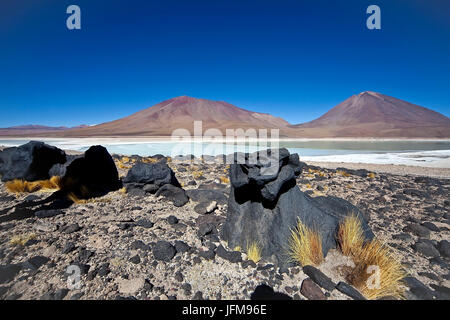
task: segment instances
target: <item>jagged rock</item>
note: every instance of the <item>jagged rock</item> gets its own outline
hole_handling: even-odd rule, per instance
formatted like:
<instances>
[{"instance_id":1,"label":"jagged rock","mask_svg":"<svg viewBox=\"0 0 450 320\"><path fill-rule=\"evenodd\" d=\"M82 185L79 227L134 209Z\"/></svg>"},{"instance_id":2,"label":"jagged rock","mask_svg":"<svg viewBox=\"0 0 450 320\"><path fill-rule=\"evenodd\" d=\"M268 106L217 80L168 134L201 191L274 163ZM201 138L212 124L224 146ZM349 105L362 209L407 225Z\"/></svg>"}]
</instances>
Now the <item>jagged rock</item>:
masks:
<instances>
[{"instance_id":1,"label":"jagged rock","mask_svg":"<svg viewBox=\"0 0 450 320\"><path fill-rule=\"evenodd\" d=\"M167 164L163 162L153 163L149 163L137 162L128 172L127 176L123 180L124 183L132 183L153 184L159 188L164 185L169 184L173 185L177 187L181 187L181 186L176 178L174 173Z\"/></svg>"},{"instance_id":2,"label":"jagged rock","mask_svg":"<svg viewBox=\"0 0 450 320\"><path fill-rule=\"evenodd\" d=\"M61 191L67 193L74 193L78 198L83 199L101 196L111 191L115 191L121 187L121 183L119 179L117 169L111 156L105 148L101 146L91 146L84 154L84 156L74 159L67 167L65 175L61 178Z\"/></svg>"},{"instance_id":3,"label":"jagged rock","mask_svg":"<svg viewBox=\"0 0 450 320\"><path fill-rule=\"evenodd\" d=\"M230 176L231 188L229 197L227 217L221 231L222 238L228 242L229 248L238 246L245 248L250 240L260 244L263 258L282 264L287 263L286 247L291 234L291 229L296 226L298 219L310 228L317 230L321 234L323 254L326 255L329 250L336 247L336 234L339 224L347 215L354 213L361 221L365 238L372 239L373 235L362 212L345 200L334 197L318 197L312 198L300 190L296 184L296 178L301 172L302 165L298 159L298 155L290 155L286 149L282 149L248 154L234 154L235 163L230 165Z\"/></svg>"},{"instance_id":4,"label":"jagged rock","mask_svg":"<svg viewBox=\"0 0 450 320\"><path fill-rule=\"evenodd\" d=\"M62 164L66 162L66 156L64 151L55 147L46 144L42 142L32 141L18 147L7 148L0 152L0 175L2 175L2 181L8 181L16 179L20 179L28 181L32 181L49 179L49 171L52 166L57 163Z\"/></svg>"}]
</instances>

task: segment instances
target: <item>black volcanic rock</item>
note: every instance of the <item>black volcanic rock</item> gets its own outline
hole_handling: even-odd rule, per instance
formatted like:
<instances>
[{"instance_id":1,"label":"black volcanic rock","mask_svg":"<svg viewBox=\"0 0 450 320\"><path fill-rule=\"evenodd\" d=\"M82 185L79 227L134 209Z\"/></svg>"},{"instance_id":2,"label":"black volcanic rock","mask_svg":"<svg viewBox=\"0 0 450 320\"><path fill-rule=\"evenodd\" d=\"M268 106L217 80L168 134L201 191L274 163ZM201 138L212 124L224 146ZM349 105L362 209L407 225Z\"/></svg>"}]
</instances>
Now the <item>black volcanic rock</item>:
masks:
<instances>
[{"instance_id":1,"label":"black volcanic rock","mask_svg":"<svg viewBox=\"0 0 450 320\"><path fill-rule=\"evenodd\" d=\"M167 200L172 201L173 205L177 207L180 207L186 204L189 200L190 199L186 196L186 192L181 187L177 187L173 185L169 184L166 184L161 187L158 190L155 195L158 196L162 196L166 198Z\"/></svg>"},{"instance_id":2,"label":"black volcanic rock","mask_svg":"<svg viewBox=\"0 0 450 320\"><path fill-rule=\"evenodd\" d=\"M336 247L336 233L340 222L349 214L354 213L361 221L366 239L372 239L374 235L370 229L362 213L354 206L345 200L333 197L321 197L311 198L299 189L296 183L296 178L301 171L302 165L296 156L290 155L286 149L278 149L250 154L234 154L234 162L230 167L230 175L231 189L228 204L227 220L223 225L221 233L223 239L227 241L230 248L238 246L245 248L249 241L260 243L262 258L283 264L287 262L286 248L291 234L291 229L297 225L298 219L310 228L317 230L322 238L322 247L324 255L332 248Z\"/></svg>"},{"instance_id":3,"label":"black volcanic rock","mask_svg":"<svg viewBox=\"0 0 450 320\"><path fill-rule=\"evenodd\" d=\"M118 171L112 158L104 146L92 146L85 152L83 156L75 159L67 166L65 174L61 180L61 191L67 193L74 193L78 198L83 199L101 196L111 191L115 191L121 187L121 183L119 179Z\"/></svg>"},{"instance_id":4,"label":"black volcanic rock","mask_svg":"<svg viewBox=\"0 0 450 320\"><path fill-rule=\"evenodd\" d=\"M152 184L159 188L164 185L169 184L173 185L177 187L181 187L181 186L176 178L174 173L168 165L164 162L153 163L149 163L137 162L129 171L123 182L127 184L129 183L133 183Z\"/></svg>"},{"instance_id":5,"label":"black volcanic rock","mask_svg":"<svg viewBox=\"0 0 450 320\"><path fill-rule=\"evenodd\" d=\"M66 156L64 151L53 146L50 146L42 142L32 141L26 144L16 147L7 148L0 152L0 175L2 175L2 181L8 181L16 179L20 179L28 181L44 180L49 178L49 171L52 166L56 164L61 164L66 162Z\"/></svg>"}]
</instances>

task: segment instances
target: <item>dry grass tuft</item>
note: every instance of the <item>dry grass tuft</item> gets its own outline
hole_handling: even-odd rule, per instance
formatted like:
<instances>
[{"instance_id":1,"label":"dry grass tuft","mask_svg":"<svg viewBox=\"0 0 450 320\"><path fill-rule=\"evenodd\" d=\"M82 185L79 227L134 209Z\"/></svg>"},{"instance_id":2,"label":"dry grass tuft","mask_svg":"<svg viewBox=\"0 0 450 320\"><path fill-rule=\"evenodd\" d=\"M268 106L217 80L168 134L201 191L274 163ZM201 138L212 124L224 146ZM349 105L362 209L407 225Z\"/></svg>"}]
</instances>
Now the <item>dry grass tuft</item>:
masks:
<instances>
[{"instance_id":1,"label":"dry grass tuft","mask_svg":"<svg viewBox=\"0 0 450 320\"><path fill-rule=\"evenodd\" d=\"M305 225L298 219L297 226L291 230L291 236L289 240L288 247L289 245L288 254L292 260L299 263L303 266L308 265L316 265L320 264L323 260L322 241L320 234L316 231L309 228Z\"/></svg>"},{"instance_id":2,"label":"dry grass tuft","mask_svg":"<svg viewBox=\"0 0 450 320\"><path fill-rule=\"evenodd\" d=\"M197 179L203 176L203 171L193 171L192 174L195 179Z\"/></svg>"},{"instance_id":3,"label":"dry grass tuft","mask_svg":"<svg viewBox=\"0 0 450 320\"><path fill-rule=\"evenodd\" d=\"M361 222L355 214L351 214L344 219L339 226L337 237L337 241L340 249L343 254L347 256L351 256L358 255L363 245L364 241L362 226Z\"/></svg>"},{"instance_id":4,"label":"dry grass tuft","mask_svg":"<svg viewBox=\"0 0 450 320\"><path fill-rule=\"evenodd\" d=\"M402 285L402 280L407 274L404 268L401 264L392 254L388 247L379 241L375 240L364 242L363 232L361 223L355 215L351 215L345 219L339 228L338 235L338 240L339 246L343 254L351 257L355 263L355 267L347 276L347 281L357 288L367 299L377 299L386 296L393 296L401 299L404 295L404 289Z\"/></svg>"},{"instance_id":5,"label":"dry grass tuft","mask_svg":"<svg viewBox=\"0 0 450 320\"><path fill-rule=\"evenodd\" d=\"M24 246L27 242L36 238L37 237L35 233L28 233L30 234L26 234L14 235L10 240L10 244L13 245L19 245Z\"/></svg>"},{"instance_id":6,"label":"dry grass tuft","mask_svg":"<svg viewBox=\"0 0 450 320\"><path fill-rule=\"evenodd\" d=\"M367 174L369 175L367 175L369 179L374 179L376 175L374 174L376 173L371 172L369 173Z\"/></svg>"},{"instance_id":7,"label":"dry grass tuft","mask_svg":"<svg viewBox=\"0 0 450 320\"><path fill-rule=\"evenodd\" d=\"M250 260L254 262L254 263L258 263L261 259L261 249L258 243L256 242L252 242L249 244L247 244L247 254L248 260Z\"/></svg>"},{"instance_id":8,"label":"dry grass tuft","mask_svg":"<svg viewBox=\"0 0 450 320\"><path fill-rule=\"evenodd\" d=\"M220 181L224 184L229 184L230 182L229 178L225 176L221 176L220 179Z\"/></svg>"},{"instance_id":9,"label":"dry grass tuft","mask_svg":"<svg viewBox=\"0 0 450 320\"><path fill-rule=\"evenodd\" d=\"M110 198L97 198L81 199L77 197L74 193L69 193L67 196L67 198L76 204L80 204L97 203L108 203L112 201Z\"/></svg>"},{"instance_id":10,"label":"dry grass tuft","mask_svg":"<svg viewBox=\"0 0 450 320\"><path fill-rule=\"evenodd\" d=\"M342 170L338 170L337 172L336 170L336 173L341 175L345 177L349 177L351 175L347 172Z\"/></svg>"},{"instance_id":11,"label":"dry grass tuft","mask_svg":"<svg viewBox=\"0 0 450 320\"><path fill-rule=\"evenodd\" d=\"M16 179L5 183L5 186L9 192L18 193L31 193L39 191L44 192L53 192L59 190L61 186L61 181L60 177L54 176L47 180L41 180L29 182L24 180Z\"/></svg>"},{"instance_id":12,"label":"dry grass tuft","mask_svg":"<svg viewBox=\"0 0 450 320\"><path fill-rule=\"evenodd\" d=\"M236 246L233 250L234 251L241 252L241 247L240 246Z\"/></svg>"}]
</instances>

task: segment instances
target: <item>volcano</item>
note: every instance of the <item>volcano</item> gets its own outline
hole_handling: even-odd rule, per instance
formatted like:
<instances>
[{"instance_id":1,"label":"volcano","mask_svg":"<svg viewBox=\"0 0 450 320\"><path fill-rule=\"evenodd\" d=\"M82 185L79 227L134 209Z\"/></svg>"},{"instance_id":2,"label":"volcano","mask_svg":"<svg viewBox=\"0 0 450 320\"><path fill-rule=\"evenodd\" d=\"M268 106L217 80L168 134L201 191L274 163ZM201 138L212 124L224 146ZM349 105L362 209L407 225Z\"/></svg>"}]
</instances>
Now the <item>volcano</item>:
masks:
<instances>
[{"instance_id":1,"label":"volcano","mask_svg":"<svg viewBox=\"0 0 450 320\"><path fill-rule=\"evenodd\" d=\"M294 130L296 136L323 138L348 137L404 138L450 138L450 118L432 110L389 96L370 91L366 91L352 96L330 110L318 119L305 123L288 127Z\"/></svg>"}]
</instances>

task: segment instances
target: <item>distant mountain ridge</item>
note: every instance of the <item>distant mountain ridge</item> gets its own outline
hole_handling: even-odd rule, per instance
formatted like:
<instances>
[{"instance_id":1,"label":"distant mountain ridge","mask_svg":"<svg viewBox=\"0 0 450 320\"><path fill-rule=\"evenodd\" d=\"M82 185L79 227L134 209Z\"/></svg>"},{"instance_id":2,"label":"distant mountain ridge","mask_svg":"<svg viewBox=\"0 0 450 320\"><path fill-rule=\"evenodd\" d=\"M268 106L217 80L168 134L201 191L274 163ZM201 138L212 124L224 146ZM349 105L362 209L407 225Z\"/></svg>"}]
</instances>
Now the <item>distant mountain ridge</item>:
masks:
<instances>
[{"instance_id":1,"label":"distant mountain ridge","mask_svg":"<svg viewBox=\"0 0 450 320\"><path fill-rule=\"evenodd\" d=\"M32 124L27 125L21 125L3 128L0 128L0 136L13 136L19 134L19 135L44 133L48 132L61 131L73 129L77 129L86 127L90 127L87 125L80 125L73 127L58 126L58 127L47 126Z\"/></svg>"},{"instance_id":2,"label":"distant mountain ridge","mask_svg":"<svg viewBox=\"0 0 450 320\"><path fill-rule=\"evenodd\" d=\"M352 96L330 110L322 116L310 122L294 125L281 118L265 113L254 112L240 108L226 102L201 99L184 96L174 98L167 100L123 118L93 126L83 126L76 128L54 127L45 127L36 125L22 126L4 129L0 129L0 135L43 135L51 137L85 137L108 136L170 136L175 129L185 128L193 135L193 127L194 121L202 121L202 127L203 131L214 128L219 129L224 136L227 129L279 129L281 138L420 138L450 138L450 118L432 110L393 97L370 91L366 91Z\"/></svg>"}]
</instances>

